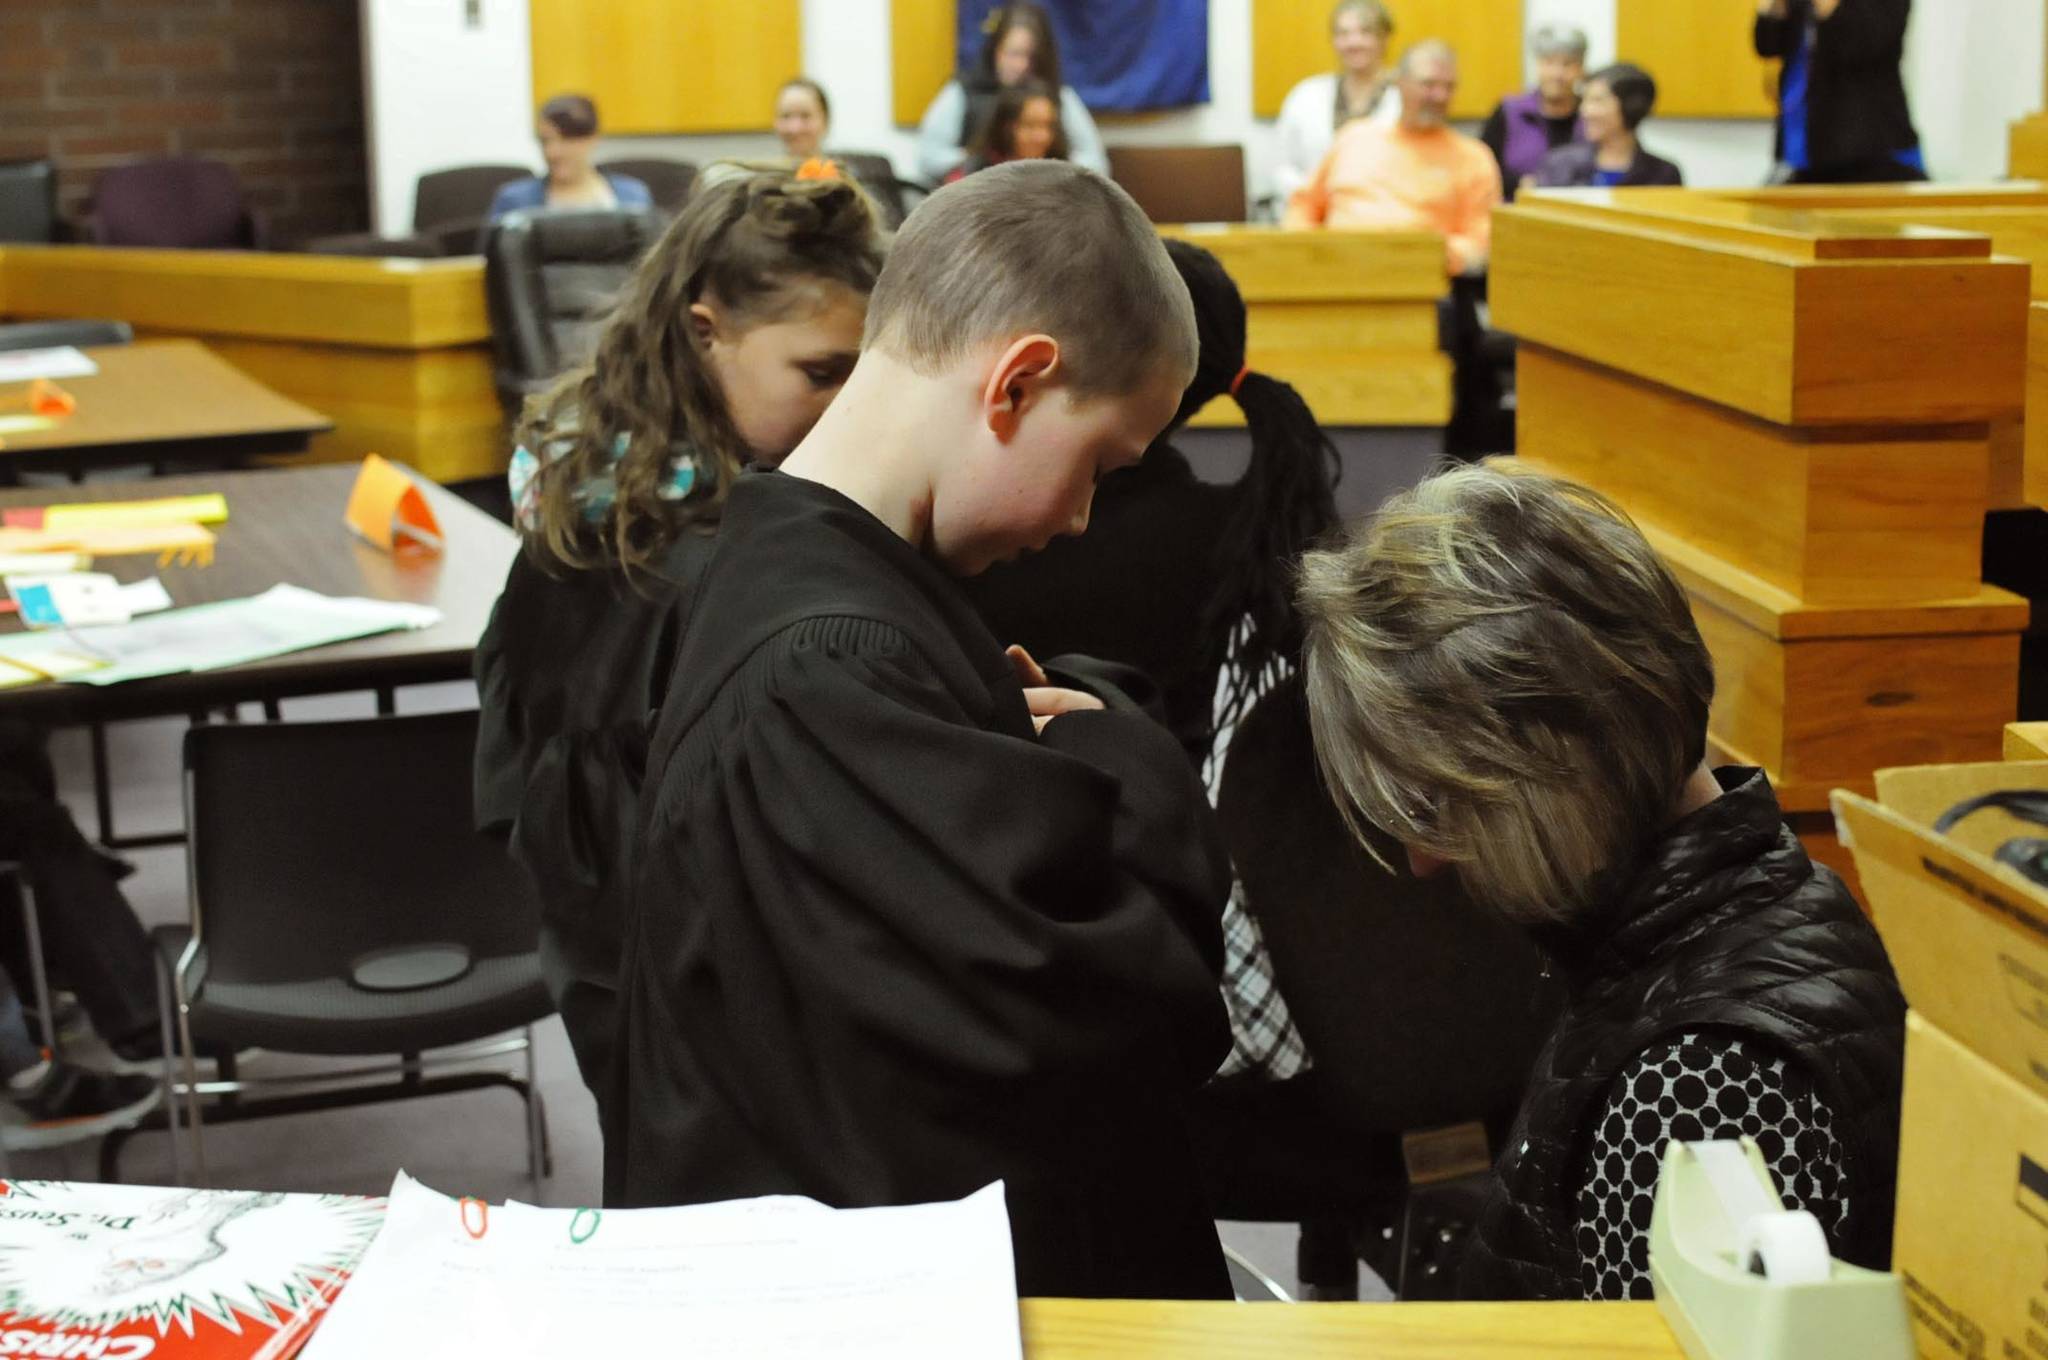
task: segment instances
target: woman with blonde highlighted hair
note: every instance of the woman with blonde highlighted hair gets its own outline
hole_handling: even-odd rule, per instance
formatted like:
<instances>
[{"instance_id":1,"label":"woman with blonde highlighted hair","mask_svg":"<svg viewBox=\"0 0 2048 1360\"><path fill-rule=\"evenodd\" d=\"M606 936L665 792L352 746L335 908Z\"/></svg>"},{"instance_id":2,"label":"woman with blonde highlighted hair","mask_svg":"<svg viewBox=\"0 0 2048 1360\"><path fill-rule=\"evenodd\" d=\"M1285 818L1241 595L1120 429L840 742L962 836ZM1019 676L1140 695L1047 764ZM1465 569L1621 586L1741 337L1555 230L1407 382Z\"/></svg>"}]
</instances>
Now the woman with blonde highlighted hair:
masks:
<instances>
[{"instance_id":1,"label":"woman with blonde highlighted hair","mask_svg":"<svg viewBox=\"0 0 2048 1360\"><path fill-rule=\"evenodd\" d=\"M1391 128L1401 120L1401 96L1385 60L1394 27L1393 17L1382 0L1340 0L1331 13L1330 32L1338 69L1307 76L1285 97L1277 120L1278 152L1273 175L1275 192L1282 201L1306 184L1328 151L1338 128L1357 118Z\"/></svg>"},{"instance_id":2,"label":"woman with blonde highlighted hair","mask_svg":"<svg viewBox=\"0 0 2048 1360\"><path fill-rule=\"evenodd\" d=\"M1835 874L1807 859L1760 769L1710 769L1704 758L1714 673L1682 587L1627 516L1598 493L1557 478L1487 466L1445 471L1390 501L1338 548L1305 557L1300 586L1311 719L1324 776L1360 839L1368 822L1403 844L1411 873L1454 872L1472 899L1524 926L1566 983L1567 1005L1536 1066L1461 1273L1461 1292L1476 1298L1648 1298L1647 1231L1662 1150L1668 1139L1755 1138L1789 1202L1813 1212L1835 1256L1879 1268L1889 1257L1905 1004L1879 939Z\"/></svg>"}]
</instances>

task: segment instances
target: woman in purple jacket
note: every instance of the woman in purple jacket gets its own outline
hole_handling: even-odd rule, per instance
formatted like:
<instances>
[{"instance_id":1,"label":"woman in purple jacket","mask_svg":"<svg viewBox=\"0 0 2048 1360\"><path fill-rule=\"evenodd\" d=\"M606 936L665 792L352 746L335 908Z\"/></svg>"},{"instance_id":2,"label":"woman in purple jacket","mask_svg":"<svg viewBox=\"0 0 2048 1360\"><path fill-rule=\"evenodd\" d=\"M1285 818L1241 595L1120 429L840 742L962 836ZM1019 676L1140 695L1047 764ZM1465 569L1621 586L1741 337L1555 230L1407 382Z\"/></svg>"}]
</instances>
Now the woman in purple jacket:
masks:
<instances>
[{"instance_id":1,"label":"woman in purple jacket","mask_svg":"<svg viewBox=\"0 0 2048 1360\"><path fill-rule=\"evenodd\" d=\"M1548 26L1539 29L1531 42L1538 72L1535 88L1503 99L1483 127L1480 138L1499 162L1505 195L1511 202L1520 183L1534 175L1552 149L1581 139L1579 85L1583 78L1588 43L1580 29Z\"/></svg>"}]
</instances>

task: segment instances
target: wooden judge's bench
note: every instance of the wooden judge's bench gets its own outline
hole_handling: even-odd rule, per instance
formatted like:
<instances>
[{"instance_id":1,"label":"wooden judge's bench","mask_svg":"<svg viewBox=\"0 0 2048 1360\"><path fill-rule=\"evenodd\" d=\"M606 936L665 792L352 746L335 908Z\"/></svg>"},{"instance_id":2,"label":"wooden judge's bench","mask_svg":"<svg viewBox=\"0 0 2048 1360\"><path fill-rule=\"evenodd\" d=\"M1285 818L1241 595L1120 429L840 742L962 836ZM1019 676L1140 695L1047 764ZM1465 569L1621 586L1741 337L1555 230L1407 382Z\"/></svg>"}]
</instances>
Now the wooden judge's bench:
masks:
<instances>
[{"instance_id":1,"label":"wooden judge's bench","mask_svg":"<svg viewBox=\"0 0 2048 1360\"><path fill-rule=\"evenodd\" d=\"M1673 189L1548 191L1527 195L1497 217L1492 289L1494 325L1519 335L1518 450L1524 461L1598 487L1625 505L1680 574L1718 669L1710 739L1716 758L1763 766L1810 847L1836 867L1848 866L1826 811L1830 788L1870 791L1872 771L1887 766L1997 759L2000 725L2015 718L2028 600L1982 581L1984 517L1992 509L2048 504L2048 405L2023 425L2030 379L2048 400L2048 307L2029 306L2048 284L2048 189L2027 182L1967 189L1928 185L1721 191Z\"/></svg>"}]
</instances>

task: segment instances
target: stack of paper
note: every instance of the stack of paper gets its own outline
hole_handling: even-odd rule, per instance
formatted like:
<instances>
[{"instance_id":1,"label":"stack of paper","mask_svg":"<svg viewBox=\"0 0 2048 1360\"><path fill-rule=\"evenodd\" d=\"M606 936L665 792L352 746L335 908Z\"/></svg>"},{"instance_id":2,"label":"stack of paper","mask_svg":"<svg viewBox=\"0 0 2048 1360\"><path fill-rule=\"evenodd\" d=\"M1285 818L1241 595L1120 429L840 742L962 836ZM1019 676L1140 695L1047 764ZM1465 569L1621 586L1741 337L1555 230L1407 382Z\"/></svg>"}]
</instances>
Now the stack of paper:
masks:
<instances>
[{"instance_id":1,"label":"stack of paper","mask_svg":"<svg viewBox=\"0 0 2048 1360\"><path fill-rule=\"evenodd\" d=\"M97 362L75 346L53 347L10 351L0 355L0 383L26 382L36 379L72 378L98 374Z\"/></svg>"},{"instance_id":2,"label":"stack of paper","mask_svg":"<svg viewBox=\"0 0 2048 1360\"><path fill-rule=\"evenodd\" d=\"M428 627L440 622L440 612L428 606L357 598L331 598L291 585L279 585L258 596L165 612L127 624L0 636L0 686L45 678L101 685L170 674L218 669L341 641L387 632Z\"/></svg>"},{"instance_id":3,"label":"stack of paper","mask_svg":"<svg viewBox=\"0 0 2048 1360\"><path fill-rule=\"evenodd\" d=\"M953 1204L835 1211L805 1199L780 1197L683 1208L623 1211L551 1210L449 1199L400 1174L392 1190L385 1228L304 1353L305 1360L388 1360L400 1356L490 1356L493 1360L660 1355L706 1360L830 1355L835 1360L1021 1360L1021 1345L1009 1227L1000 1183Z\"/></svg>"}]
</instances>

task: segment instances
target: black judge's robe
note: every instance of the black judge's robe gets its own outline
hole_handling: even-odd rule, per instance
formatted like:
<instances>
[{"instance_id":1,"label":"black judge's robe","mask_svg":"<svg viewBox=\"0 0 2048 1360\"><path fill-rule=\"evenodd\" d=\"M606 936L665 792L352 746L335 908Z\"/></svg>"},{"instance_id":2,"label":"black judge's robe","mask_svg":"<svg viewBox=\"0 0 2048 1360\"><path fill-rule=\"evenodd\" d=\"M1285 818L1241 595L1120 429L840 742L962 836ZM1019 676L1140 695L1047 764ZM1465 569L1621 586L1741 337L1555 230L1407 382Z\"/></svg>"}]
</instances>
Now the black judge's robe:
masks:
<instances>
[{"instance_id":1,"label":"black judge's robe","mask_svg":"<svg viewBox=\"0 0 2048 1360\"><path fill-rule=\"evenodd\" d=\"M1204 798L1175 739L1153 720L1126 710L1061 716L1037 737L1009 663L950 578L871 515L829 488L776 473L755 473L734 487L650 749L621 982L620 1042L606 1136L608 1202L639 1207L791 1192L850 1207L958 1197L1000 1177L1007 1183L1021 1292L1046 1296L1228 1296L1227 1275L1181 1128L1179 1100L1213 1073L1230 1040L1217 985L1228 868Z\"/></svg>"}]
</instances>

